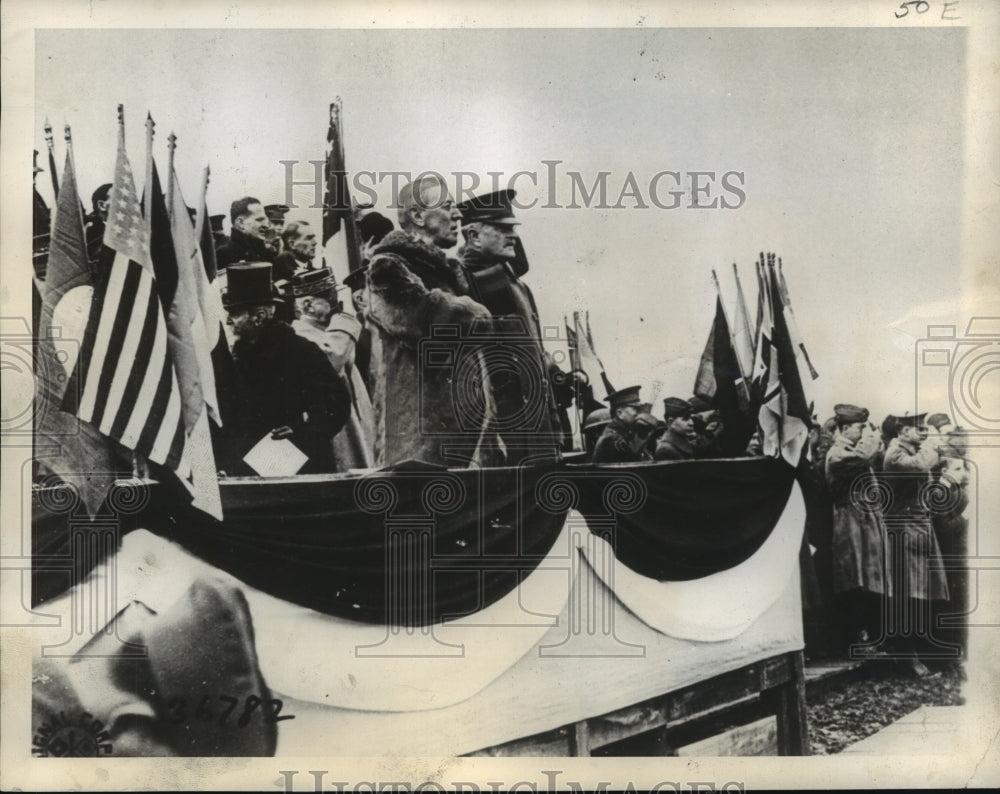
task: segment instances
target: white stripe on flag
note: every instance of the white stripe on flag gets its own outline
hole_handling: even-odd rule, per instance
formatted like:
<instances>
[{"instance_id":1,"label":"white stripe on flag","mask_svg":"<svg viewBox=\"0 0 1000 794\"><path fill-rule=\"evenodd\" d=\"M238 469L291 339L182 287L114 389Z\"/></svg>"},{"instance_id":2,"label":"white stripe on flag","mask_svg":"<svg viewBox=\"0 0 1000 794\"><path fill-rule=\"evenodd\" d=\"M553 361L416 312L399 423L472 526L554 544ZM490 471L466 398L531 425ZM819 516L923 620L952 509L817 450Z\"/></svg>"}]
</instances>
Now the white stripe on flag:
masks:
<instances>
[{"instance_id":1,"label":"white stripe on flag","mask_svg":"<svg viewBox=\"0 0 1000 794\"><path fill-rule=\"evenodd\" d=\"M144 367L143 384L148 380L150 366L155 364L157 358L151 358L146 361L138 361L138 351L149 302L156 299L151 293L152 280L145 269L141 269L135 300L130 308L131 312L120 355L117 361L113 380L107 398L105 410L100 429L102 433L109 435L122 404L122 399L129 380L135 370ZM142 402L141 395L134 406L126 406L134 418L137 409L148 414L150 403ZM121 442L134 449L134 442L123 441Z\"/></svg>"},{"instance_id":2,"label":"white stripe on flag","mask_svg":"<svg viewBox=\"0 0 1000 794\"><path fill-rule=\"evenodd\" d=\"M149 457L153 461L160 463L165 463L167 459L180 421L181 401L175 373L171 367L171 392L163 418ZM178 471L179 477L182 473Z\"/></svg>"},{"instance_id":3,"label":"white stripe on flag","mask_svg":"<svg viewBox=\"0 0 1000 794\"><path fill-rule=\"evenodd\" d=\"M122 443L133 449L148 422L162 373L164 359L166 355L167 337L166 327L159 313L160 309L157 296L151 292L153 281L144 267L140 278L139 295L142 301L137 300L136 305L144 307L141 313L144 317L150 302L156 302L157 319L153 344L146 366L141 385L128 423L122 437Z\"/></svg>"},{"instance_id":4,"label":"white stripe on flag","mask_svg":"<svg viewBox=\"0 0 1000 794\"><path fill-rule=\"evenodd\" d=\"M91 421L95 412L97 394L114 322L115 311L108 311L108 307L116 307L120 304L124 281L128 266L128 258L116 253L100 313L99 325L95 337L94 346L77 416L86 421Z\"/></svg>"}]
</instances>

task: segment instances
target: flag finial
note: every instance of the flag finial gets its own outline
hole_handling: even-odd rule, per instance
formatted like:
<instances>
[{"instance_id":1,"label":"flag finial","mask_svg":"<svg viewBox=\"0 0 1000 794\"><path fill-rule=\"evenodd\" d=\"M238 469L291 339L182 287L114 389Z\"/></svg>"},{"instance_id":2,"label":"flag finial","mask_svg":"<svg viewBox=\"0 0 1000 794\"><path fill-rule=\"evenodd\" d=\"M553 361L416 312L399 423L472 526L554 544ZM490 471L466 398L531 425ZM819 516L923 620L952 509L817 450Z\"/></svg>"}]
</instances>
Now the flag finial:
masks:
<instances>
[{"instance_id":1,"label":"flag finial","mask_svg":"<svg viewBox=\"0 0 1000 794\"><path fill-rule=\"evenodd\" d=\"M172 152L176 147L177 137L172 130L167 139L168 141L168 147Z\"/></svg>"},{"instance_id":2,"label":"flag finial","mask_svg":"<svg viewBox=\"0 0 1000 794\"><path fill-rule=\"evenodd\" d=\"M49 121L46 117L43 129L45 134L45 139L47 143L51 146L53 139L53 132L51 124L50 125Z\"/></svg>"},{"instance_id":3,"label":"flag finial","mask_svg":"<svg viewBox=\"0 0 1000 794\"><path fill-rule=\"evenodd\" d=\"M72 142L71 129L69 124L65 122L64 129L64 137L67 144L71 144Z\"/></svg>"},{"instance_id":4,"label":"flag finial","mask_svg":"<svg viewBox=\"0 0 1000 794\"><path fill-rule=\"evenodd\" d=\"M124 110L122 104L118 104L117 108L117 112L118 122L119 126L124 126Z\"/></svg>"}]
</instances>

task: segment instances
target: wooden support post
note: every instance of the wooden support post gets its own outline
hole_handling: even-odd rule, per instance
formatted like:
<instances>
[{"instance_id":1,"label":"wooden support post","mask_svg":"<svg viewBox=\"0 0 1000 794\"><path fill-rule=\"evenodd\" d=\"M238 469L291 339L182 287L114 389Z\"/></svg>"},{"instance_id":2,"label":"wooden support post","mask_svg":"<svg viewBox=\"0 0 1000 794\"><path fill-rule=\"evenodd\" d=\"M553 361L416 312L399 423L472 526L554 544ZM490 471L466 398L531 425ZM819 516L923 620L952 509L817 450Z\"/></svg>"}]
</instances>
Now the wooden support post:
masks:
<instances>
[{"instance_id":1,"label":"wooden support post","mask_svg":"<svg viewBox=\"0 0 1000 794\"><path fill-rule=\"evenodd\" d=\"M587 720L583 720L572 725L569 737L570 751L570 755L574 757L586 756L590 756L589 731Z\"/></svg>"},{"instance_id":2,"label":"wooden support post","mask_svg":"<svg viewBox=\"0 0 1000 794\"><path fill-rule=\"evenodd\" d=\"M805 699L804 661L802 652L794 652L787 656L791 669L791 678L786 682L762 694L773 707L777 718L778 755L789 756L809 755L806 705Z\"/></svg>"}]
</instances>

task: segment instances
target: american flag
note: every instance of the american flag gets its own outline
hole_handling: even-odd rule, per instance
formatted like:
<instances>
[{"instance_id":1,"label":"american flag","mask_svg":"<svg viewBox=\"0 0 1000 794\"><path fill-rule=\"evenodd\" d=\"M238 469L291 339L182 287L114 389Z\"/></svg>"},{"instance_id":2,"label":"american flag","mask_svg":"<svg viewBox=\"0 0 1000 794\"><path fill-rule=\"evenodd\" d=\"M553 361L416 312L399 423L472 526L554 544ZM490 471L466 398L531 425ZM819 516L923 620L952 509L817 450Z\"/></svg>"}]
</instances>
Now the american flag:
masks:
<instances>
[{"instance_id":1,"label":"american flag","mask_svg":"<svg viewBox=\"0 0 1000 794\"><path fill-rule=\"evenodd\" d=\"M84 340L74 373L75 387L68 389L63 409L96 426L101 432L156 463L167 466L186 480L188 463L182 458L185 444L185 431L181 411L181 402L174 365L168 349L167 328L151 260L149 235L135 188L133 173L125 152L123 123L120 115L117 159L104 238L104 256L112 259L107 280L97 286Z\"/></svg>"}]
</instances>

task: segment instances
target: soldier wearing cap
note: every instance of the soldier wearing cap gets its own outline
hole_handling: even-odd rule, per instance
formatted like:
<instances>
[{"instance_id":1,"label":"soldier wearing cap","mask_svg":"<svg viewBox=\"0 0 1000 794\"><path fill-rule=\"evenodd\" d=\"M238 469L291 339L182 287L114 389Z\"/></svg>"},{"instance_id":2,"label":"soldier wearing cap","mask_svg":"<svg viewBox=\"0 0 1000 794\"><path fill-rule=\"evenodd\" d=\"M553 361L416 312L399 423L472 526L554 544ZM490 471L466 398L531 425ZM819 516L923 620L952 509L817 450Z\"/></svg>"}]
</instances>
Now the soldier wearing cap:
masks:
<instances>
[{"instance_id":1,"label":"soldier wearing cap","mask_svg":"<svg viewBox=\"0 0 1000 794\"><path fill-rule=\"evenodd\" d=\"M495 465L496 438L490 429L495 411L481 348L470 341L473 331L489 324L489 310L462 293L456 269L444 253L457 242L460 215L442 178L430 174L401 187L397 200L401 231L389 232L372 252L366 280L365 322L372 330L372 351L369 375L376 428L376 465L385 466L411 459L447 466ZM442 351L436 358L428 353L430 342ZM453 387L458 374L463 377L461 388Z\"/></svg>"},{"instance_id":2,"label":"soldier wearing cap","mask_svg":"<svg viewBox=\"0 0 1000 794\"><path fill-rule=\"evenodd\" d=\"M334 468L330 442L347 421L351 405L348 390L321 349L312 342L300 336L287 324L276 318L274 309L281 301L275 296L269 262L231 265L227 270L227 288L223 295L223 303L235 341L232 348L239 400L235 416L223 416L224 445L221 466L230 474L252 473L241 458L264 437L289 440L309 457L300 473L332 472Z\"/></svg>"},{"instance_id":3,"label":"soldier wearing cap","mask_svg":"<svg viewBox=\"0 0 1000 794\"><path fill-rule=\"evenodd\" d=\"M354 364L355 347L361 327L355 318L340 311L340 305L336 297L336 281L328 267L295 275L291 285L296 304L297 319L291 324L296 333L319 346L344 382L351 396L351 411L344 428L333 438L332 445L335 467L340 473L351 469L370 468L374 465L374 418L370 398L366 387Z\"/></svg>"},{"instance_id":4,"label":"soldier wearing cap","mask_svg":"<svg viewBox=\"0 0 1000 794\"><path fill-rule=\"evenodd\" d=\"M268 219L271 229L268 235L267 244L274 250L276 254L280 254L285 250L281 234L284 228L285 222L285 217L290 210L289 206L281 204L270 204L264 206L264 212Z\"/></svg>"},{"instance_id":5,"label":"soldier wearing cap","mask_svg":"<svg viewBox=\"0 0 1000 794\"><path fill-rule=\"evenodd\" d=\"M831 547L833 591L844 608L843 626L849 643L875 641L882 601L890 593L885 554L886 535L881 508L858 495L876 492L873 467L882 451L881 439L868 423L869 413L867 409L848 404L839 404L834 407L835 430L832 443L825 456L825 476L833 506L833 517Z\"/></svg>"},{"instance_id":6,"label":"soldier wearing cap","mask_svg":"<svg viewBox=\"0 0 1000 794\"><path fill-rule=\"evenodd\" d=\"M510 337L509 355L512 360L491 372L501 434L508 451L507 464L517 463L522 453L529 454L529 447L545 444L559 446L569 438L568 409L574 399L573 378L563 373L543 346L538 311L530 288L519 278L527 272L528 265L516 228L520 223L514 216L512 201L517 194L512 190L503 190L473 198L458 205L462 218L462 232L465 244L459 255L469 294L492 313L497 335Z\"/></svg>"},{"instance_id":7,"label":"soldier wearing cap","mask_svg":"<svg viewBox=\"0 0 1000 794\"><path fill-rule=\"evenodd\" d=\"M900 649L910 654L913 671L919 678L930 674L918 657L926 638L930 639L930 612L933 601L948 601L949 593L938 544L933 529L926 492L931 481L932 471L939 463L937 448L927 442L926 413L912 416L897 417L897 435L886 449L883 465L883 478L892 490L892 503L886 511L886 526L896 553L890 561L897 611L904 608L913 623L914 633L899 638Z\"/></svg>"},{"instance_id":8,"label":"soldier wearing cap","mask_svg":"<svg viewBox=\"0 0 1000 794\"><path fill-rule=\"evenodd\" d=\"M594 463L638 462L645 459L640 450L636 448L634 427L641 403L639 396L640 386L633 386L614 392L606 398L610 404L611 421L603 432L596 445L592 459Z\"/></svg>"},{"instance_id":9,"label":"soldier wearing cap","mask_svg":"<svg viewBox=\"0 0 1000 794\"><path fill-rule=\"evenodd\" d=\"M693 443L694 437L694 431L692 417L692 407L687 401L676 397L669 397L664 399L664 416L666 423L666 432L659 439L654 454L654 460L660 461L667 460L680 460L691 459L696 455Z\"/></svg>"},{"instance_id":10,"label":"soldier wearing cap","mask_svg":"<svg viewBox=\"0 0 1000 794\"><path fill-rule=\"evenodd\" d=\"M721 447L721 438L724 428L720 412L709 402L700 396L694 395L688 401L691 408L692 430L692 444L697 458L714 458L724 456Z\"/></svg>"},{"instance_id":11,"label":"soldier wearing cap","mask_svg":"<svg viewBox=\"0 0 1000 794\"><path fill-rule=\"evenodd\" d=\"M85 217L85 234L88 260L94 270L99 263L100 257L103 246L103 237L110 204L110 194L112 187L112 183L105 183L98 187L92 194L92 212Z\"/></svg>"}]
</instances>

